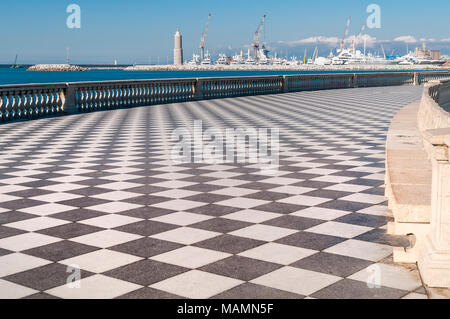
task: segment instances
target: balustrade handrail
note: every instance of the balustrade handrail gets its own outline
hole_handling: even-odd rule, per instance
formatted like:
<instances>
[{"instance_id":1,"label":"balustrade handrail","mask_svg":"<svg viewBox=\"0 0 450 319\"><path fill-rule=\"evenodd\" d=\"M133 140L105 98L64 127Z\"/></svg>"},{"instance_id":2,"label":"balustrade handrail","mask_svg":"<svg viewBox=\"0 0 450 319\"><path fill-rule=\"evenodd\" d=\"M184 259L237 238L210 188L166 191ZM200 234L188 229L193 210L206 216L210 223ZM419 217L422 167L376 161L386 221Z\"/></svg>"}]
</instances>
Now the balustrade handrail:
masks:
<instances>
[{"instance_id":1,"label":"balustrade handrail","mask_svg":"<svg viewBox=\"0 0 450 319\"><path fill-rule=\"evenodd\" d=\"M12 120L20 118L34 118L49 115L54 115L124 107L129 107L230 97L295 92L307 90L313 90L411 84L417 85L432 80L450 78L450 71L432 72L334 73L316 74L266 75L260 76L185 78L157 79L142 79L102 81L93 81L62 83L22 84L0 85L0 120Z\"/></svg>"}]
</instances>

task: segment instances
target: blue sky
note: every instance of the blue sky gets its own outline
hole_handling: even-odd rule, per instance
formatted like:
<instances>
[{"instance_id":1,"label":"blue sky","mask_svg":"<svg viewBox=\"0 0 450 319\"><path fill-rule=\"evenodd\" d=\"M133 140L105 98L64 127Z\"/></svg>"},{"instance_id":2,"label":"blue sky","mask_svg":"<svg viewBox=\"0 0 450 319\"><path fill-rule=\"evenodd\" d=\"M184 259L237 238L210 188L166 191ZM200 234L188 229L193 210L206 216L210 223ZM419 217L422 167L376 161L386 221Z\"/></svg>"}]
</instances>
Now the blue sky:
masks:
<instances>
[{"instance_id":1,"label":"blue sky","mask_svg":"<svg viewBox=\"0 0 450 319\"><path fill-rule=\"evenodd\" d=\"M15 54L19 54L22 63L61 63L65 61L66 47L70 47L72 63L111 63L116 59L121 63L156 63L158 59L162 63L172 60L173 35L177 28L181 29L184 39L185 58L189 58L198 47L202 30L209 12L213 14L207 44L213 54L223 51L233 53L251 43L253 35L263 14L269 15L262 38L273 51L299 54L306 47L321 46L321 51L335 46L332 41L343 36L347 17L352 16L351 34L357 34L368 15L366 8L371 2L381 6L382 29L368 29L369 42L374 51L379 49L379 44L384 43L388 50L406 51L406 41L413 48L426 38L430 48L442 48L445 53L450 53L450 24L448 16L450 9L450 0L434 0L431 6L415 0L374 0L370 1L352 0L329 1L275 0L229 0L225 1L187 0L154 1L148 0L0 0L0 31L2 35L2 49L0 53L0 63L11 63ZM82 29L68 29L66 25L66 7L72 3L81 6Z\"/></svg>"}]
</instances>

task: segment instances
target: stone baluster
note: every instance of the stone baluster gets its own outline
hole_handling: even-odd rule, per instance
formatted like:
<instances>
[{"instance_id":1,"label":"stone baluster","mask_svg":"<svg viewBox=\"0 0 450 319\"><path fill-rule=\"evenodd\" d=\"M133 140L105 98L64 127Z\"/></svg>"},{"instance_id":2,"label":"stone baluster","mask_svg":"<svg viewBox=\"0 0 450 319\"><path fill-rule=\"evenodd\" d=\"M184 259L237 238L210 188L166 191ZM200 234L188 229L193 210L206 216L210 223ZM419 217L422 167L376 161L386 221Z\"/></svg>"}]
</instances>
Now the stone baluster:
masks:
<instances>
[{"instance_id":1,"label":"stone baluster","mask_svg":"<svg viewBox=\"0 0 450 319\"><path fill-rule=\"evenodd\" d=\"M450 288L450 159L449 155L450 139L450 128L428 130L424 135L424 139L432 151L430 155L432 163L432 181L431 222L431 230L420 247L419 260L418 264L424 281L429 287Z\"/></svg>"}]
</instances>

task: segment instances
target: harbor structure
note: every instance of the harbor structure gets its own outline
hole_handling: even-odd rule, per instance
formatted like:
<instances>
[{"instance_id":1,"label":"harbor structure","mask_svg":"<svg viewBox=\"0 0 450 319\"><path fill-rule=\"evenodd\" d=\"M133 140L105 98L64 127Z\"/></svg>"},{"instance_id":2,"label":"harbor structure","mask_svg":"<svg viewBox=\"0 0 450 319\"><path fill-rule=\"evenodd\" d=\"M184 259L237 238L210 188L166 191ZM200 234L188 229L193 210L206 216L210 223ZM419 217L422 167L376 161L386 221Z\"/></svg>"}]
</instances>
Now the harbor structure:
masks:
<instances>
[{"instance_id":1,"label":"harbor structure","mask_svg":"<svg viewBox=\"0 0 450 319\"><path fill-rule=\"evenodd\" d=\"M183 56L182 37L181 33L178 29L174 37L175 42L174 49L174 65L180 66L183 65Z\"/></svg>"},{"instance_id":2,"label":"harbor structure","mask_svg":"<svg viewBox=\"0 0 450 319\"><path fill-rule=\"evenodd\" d=\"M429 50L427 47L425 42L423 42L422 47L423 48L416 48L414 52L414 56L418 58L424 59L435 60L440 60L441 58L441 54L440 50Z\"/></svg>"}]
</instances>

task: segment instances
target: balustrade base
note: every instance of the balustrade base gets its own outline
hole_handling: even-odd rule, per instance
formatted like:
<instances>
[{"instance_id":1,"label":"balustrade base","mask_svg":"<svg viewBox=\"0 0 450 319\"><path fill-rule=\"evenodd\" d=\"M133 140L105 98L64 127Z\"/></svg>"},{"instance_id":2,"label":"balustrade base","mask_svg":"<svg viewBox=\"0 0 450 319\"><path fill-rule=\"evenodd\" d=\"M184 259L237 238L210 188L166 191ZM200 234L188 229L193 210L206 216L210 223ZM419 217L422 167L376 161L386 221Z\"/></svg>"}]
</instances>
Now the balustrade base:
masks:
<instances>
[{"instance_id":1,"label":"balustrade base","mask_svg":"<svg viewBox=\"0 0 450 319\"><path fill-rule=\"evenodd\" d=\"M450 250L446 251L438 250L434 245L430 236L426 236L425 240L421 243L420 247L418 265L423 280L426 285L432 288L450 288Z\"/></svg>"}]
</instances>

